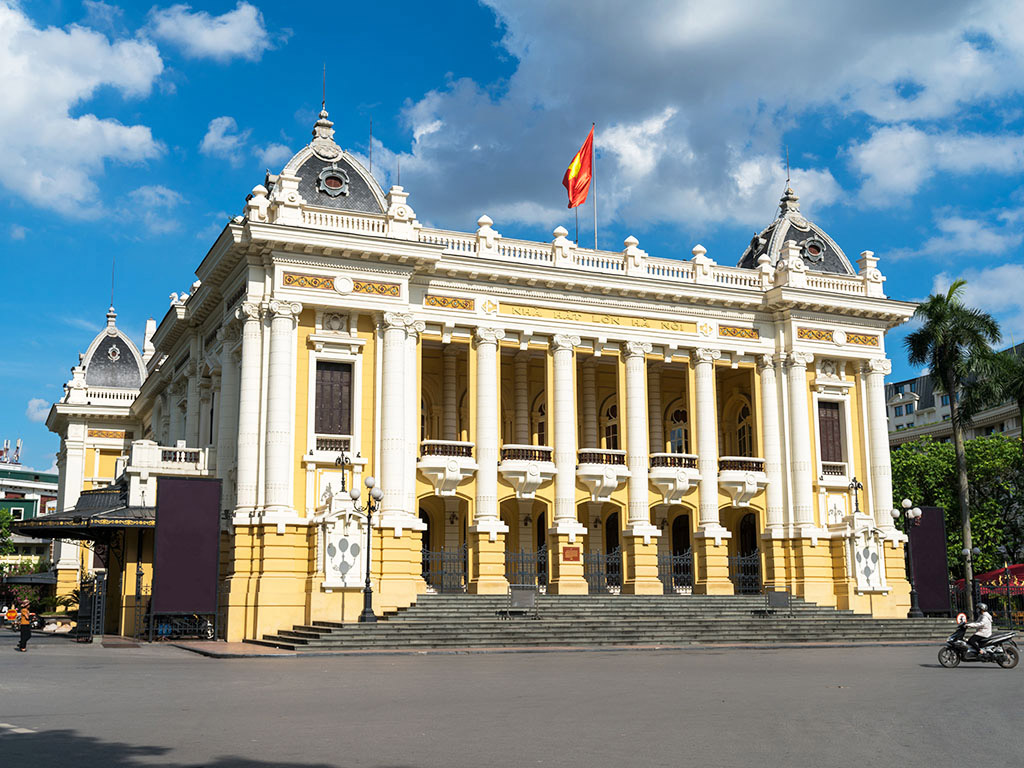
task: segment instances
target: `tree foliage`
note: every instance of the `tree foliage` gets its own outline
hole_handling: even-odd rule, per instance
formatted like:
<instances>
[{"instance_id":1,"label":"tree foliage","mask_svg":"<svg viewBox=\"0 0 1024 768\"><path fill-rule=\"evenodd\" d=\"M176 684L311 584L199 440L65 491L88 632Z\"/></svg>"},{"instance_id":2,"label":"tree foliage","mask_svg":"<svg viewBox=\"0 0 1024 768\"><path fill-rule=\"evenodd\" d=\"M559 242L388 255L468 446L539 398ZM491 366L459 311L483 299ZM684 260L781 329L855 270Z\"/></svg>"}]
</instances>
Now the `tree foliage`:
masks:
<instances>
[{"instance_id":1,"label":"tree foliage","mask_svg":"<svg viewBox=\"0 0 1024 768\"><path fill-rule=\"evenodd\" d=\"M970 486L970 512L972 531L972 545L982 551L974 559L975 571L982 572L1003 565L999 547L1003 546L1020 556L1024 547L1024 462L1018 441L1002 435L995 435L966 441L965 450ZM963 577L963 542L954 446L925 437L901 446L891 452L894 504L907 497L917 505L941 507L945 513L947 554L951 575L957 578Z\"/></svg>"},{"instance_id":2,"label":"tree foliage","mask_svg":"<svg viewBox=\"0 0 1024 768\"><path fill-rule=\"evenodd\" d=\"M12 539L11 523L13 519L9 511L5 509L0 509L0 556L4 556L12 554L15 549Z\"/></svg>"}]
</instances>

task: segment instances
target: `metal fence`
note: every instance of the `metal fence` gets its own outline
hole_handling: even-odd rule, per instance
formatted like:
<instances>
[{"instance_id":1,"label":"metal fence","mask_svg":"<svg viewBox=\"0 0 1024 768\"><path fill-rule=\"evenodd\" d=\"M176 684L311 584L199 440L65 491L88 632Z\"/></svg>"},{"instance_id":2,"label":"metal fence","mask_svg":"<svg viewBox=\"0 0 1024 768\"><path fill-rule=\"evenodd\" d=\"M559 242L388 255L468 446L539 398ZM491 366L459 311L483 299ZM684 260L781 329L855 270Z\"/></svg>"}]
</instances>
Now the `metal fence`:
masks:
<instances>
[{"instance_id":1,"label":"metal fence","mask_svg":"<svg viewBox=\"0 0 1024 768\"><path fill-rule=\"evenodd\" d=\"M750 554L729 557L729 576L734 586L735 594L760 594L762 590L761 566L760 553L756 550Z\"/></svg>"},{"instance_id":2,"label":"metal fence","mask_svg":"<svg viewBox=\"0 0 1024 768\"><path fill-rule=\"evenodd\" d=\"M505 558L506 568L506 577L511 585L534 585L540 591L545 591L548 583L548 550L543 546L534 552L522 549L518 552L506 552Z\"/></svg>"},{"instance_id":3,"label":"metal fence","mask_svg":"<svg viewBox=\"0 0 1024 768\"><path fill-rule=\"evenodd\" d=\"M464 546L422 551L422 571L423 577L429 587L436 592L447 593L465 592L467 584L467 563L468 549Z\"/></svg>"},{"instance_id":4,"label":"metal fence","mask_svg":"<svg viewBox=\"0 0 1024 768\"><path fill-rule=\"evenodd\" d=\"M598 552L584 552L584 571L590 594L620 593L622 584L622 555L619 547L606 554Z\"/></svg>"},{"instance_id":5,"label":"metal fence","mask_svg":"<svg viewBox=\"0 0 1024 768\"><path fill-rule=\"evenodd\" d=\"M694 580L693 559L693 553L689 550L683 553L674 555L662 554L658 555L658 573L666 594L692 594Z\"/></svg>"},{"instance_id":6,"label":"metal fence","mask_svg":"<svg viewBox=\"0 0 1024 768\"><path fill-rule=\"evenodd\" d=\"M991 584L974 582L974 605L983 602L987 604L996 624L1001 627L1024 628L1024 588L1015 585ZM967 613L967 593L963 584L950 583L950 614ZM969 621L974 618L969 616Z\"/></svg>"}]
</instances>

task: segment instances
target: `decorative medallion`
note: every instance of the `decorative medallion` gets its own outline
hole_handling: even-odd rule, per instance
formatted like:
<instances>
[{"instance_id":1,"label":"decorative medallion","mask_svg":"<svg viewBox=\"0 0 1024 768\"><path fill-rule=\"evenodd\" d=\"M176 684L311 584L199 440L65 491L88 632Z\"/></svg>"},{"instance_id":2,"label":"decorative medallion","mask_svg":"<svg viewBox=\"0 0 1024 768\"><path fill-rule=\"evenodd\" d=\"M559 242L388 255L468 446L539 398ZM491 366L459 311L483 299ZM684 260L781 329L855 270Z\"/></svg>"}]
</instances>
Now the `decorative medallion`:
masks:
<instances>
[{"instance_id":1,"label":"decorative medallion","mask_svg":"<svg viewBox=\"0 0 1024 768\"><path fill-rule=\"evenodd\" d=\"M802 249L802 258L813 263L817 263L822 260L825 252L825 245L820 239L812 237L804 241Z\"/></svg>"},{"instance_id":2,"label":"decorative medallion","mask_svg":"<svg viewBox=\"0 0 1024 768\"><path fill-rule=\"evenodd\" d=\"M834 342L834 331L830 329L819 329L803 327L797 328L797 339L830 342Z\"/></svg>"},{"instance_id":3,"label":"decorative medallion","mask_svg":"<svg viewBox=\"0 0 1024 768\"><path fill-rule=\"evenodd\" d=\"M707 322L703 322L698 325L698 331L699 335L707 337L710 336L714 333L714 327L711 323Z\"/></svg>"},{"instance_id":4,"label":"decorative medallion","mask_svg":"<svg viewBox=\"0 0 1024 768\"><path fill-rule=\"evenodd\" d=\"M875 335L855 333L849 333L847 336L847 342L851 344L876 347L879 346L879 337Z\"/></svg>"},{"instance_id":5,"label":"decorative medallion","mask_svg":"<svg viewBox=\"0 0 1024 768\"><path fill-rule=\"evenodd\" d=\"M342 332L348 330L348 319L345 315L334 313L330 313L323 316L322 325L323 331Z\"/></svg>"},{"instance_id":6,"label":"decorative medallion","mask_svg":"<svg viewBox=\"0 0 1024 768\"><path fill-rule=\"evenodd\" d=\"M473 298L427 295L424 301L425 306L467 311L473 311L475 307L475 302Z\"/></svg>"},{"instance_id":7,"label":"decorative medallion","mask_svg":"<svg viewBox=\"0 0 1024 768\"><path fill-rule=\"evenodd\" d=\"M749 328L729 326L719 326L719 336L723 337L749 339L759 339L759 332L757 328Z\"/></svg>"},{"instance_id":8,"label":"decorative medallion","mask_svg":"<svg viewBox=\"0 0 1024 768\"><path fill-rule=\"evenodd\" d=\"M318 177L318 191L325 193L331 197L346 196L349 194L349 175L344 169L338 168L334 163L321 171Z\"/></svg>"},{"instance_id":9,"label":"decorative medallion","mask_svg":"<svg viewBox=\"0 0 1024 768\"><path fill-rule=\"evenodd\" d=\"M354 282L350 277L344 276L335 277L334 283L334 287L337 292L341 294L347 294L352 292L354 286Z\"/></svg>"},{"instance_id":10,"label":"decorative medallion","mask_svg":"<svg viewBox=\"0 0 1024 768\"><path fill-rule=\"evenodd\" d=\"M483 310L486 314L494 314L498 311L499 307L497 303L490 299L486 299L481 306Z\"/></svg>"},{"instance_id":11,"label":"decorative medallion","mask_svg":"<svg viewBox=\"0 0 1024 768\"><path fill-rule=\"evenodd\" d=\"M107 355L109 359L113 362L117 362L121 357L121 352L119 348L115 343L108 348Z\"/></svg>"},{"instance_id":12,"label":"decorative medallion","mask_svg":"<svg viewBox=\"0 0 1024 768\"><path fill-rule=\"evenodd\" d=\"M324 276L284 272L282 281L283 287L291 287L324 290L335 290L335 282L334 278Z\"/></svg>"}]
</instances>

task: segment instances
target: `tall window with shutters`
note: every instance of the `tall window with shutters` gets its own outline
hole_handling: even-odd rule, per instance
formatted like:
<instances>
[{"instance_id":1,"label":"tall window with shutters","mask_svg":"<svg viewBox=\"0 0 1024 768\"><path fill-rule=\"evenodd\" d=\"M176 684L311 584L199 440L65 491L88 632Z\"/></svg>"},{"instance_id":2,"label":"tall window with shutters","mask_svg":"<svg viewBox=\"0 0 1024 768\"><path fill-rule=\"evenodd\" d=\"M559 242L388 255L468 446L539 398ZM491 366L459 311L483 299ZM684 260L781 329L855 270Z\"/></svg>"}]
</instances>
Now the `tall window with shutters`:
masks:
<instances>
[{"instance_id":1,"label":"tall window with shutters","mask_svg":"<svg viewBox=\"0 0 1024 768\"><path fill-rule=\"evenodd\" d=\"M316 368L315 430L318 435L351 435L352 429L352 363L318 361Z\"/></svg>"},{"instance_id":2,"label":"tall window with shutters","mask_svg":"<svg viewBox=\"0 0 1024 768\"><path fill-rule=\"evenodd\" d=\"M823 475L845 475L846 473L841 422L842 421L840 403L831 401L818 401L818 412L819 441L821 454L820 459Z\"/></svg>"}]
</instances>

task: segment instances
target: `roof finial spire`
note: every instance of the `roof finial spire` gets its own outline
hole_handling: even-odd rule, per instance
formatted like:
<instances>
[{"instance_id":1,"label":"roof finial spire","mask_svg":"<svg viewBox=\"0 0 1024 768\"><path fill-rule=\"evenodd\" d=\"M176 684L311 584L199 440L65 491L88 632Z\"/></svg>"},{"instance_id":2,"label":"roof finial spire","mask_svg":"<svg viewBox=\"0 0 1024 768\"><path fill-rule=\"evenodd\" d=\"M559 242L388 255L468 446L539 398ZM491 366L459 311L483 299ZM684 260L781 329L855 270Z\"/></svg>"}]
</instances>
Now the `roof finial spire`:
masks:
<instances>
[{"instance_id":1,"label":"roof finial spire","mask_svg":"<svg viewBox=\"0 0 1024 768\"><path fill-rule=\"evenodd\" d=\"M787 177L786 182L788 188L790 185L790 170L789 149L787 144L786 147L786 165Z\"/></svg>"},{"instance_id":2,"label":"roof finial spire","mask_svg":"<svg viewBox=\"0 0 1024 768\"><path fill-rule=\"evenodd\" d=\"M324 61L323 68L323 75L322 98L322 111L326 111L326 64Z\"/></svg>"}]
</instances>

